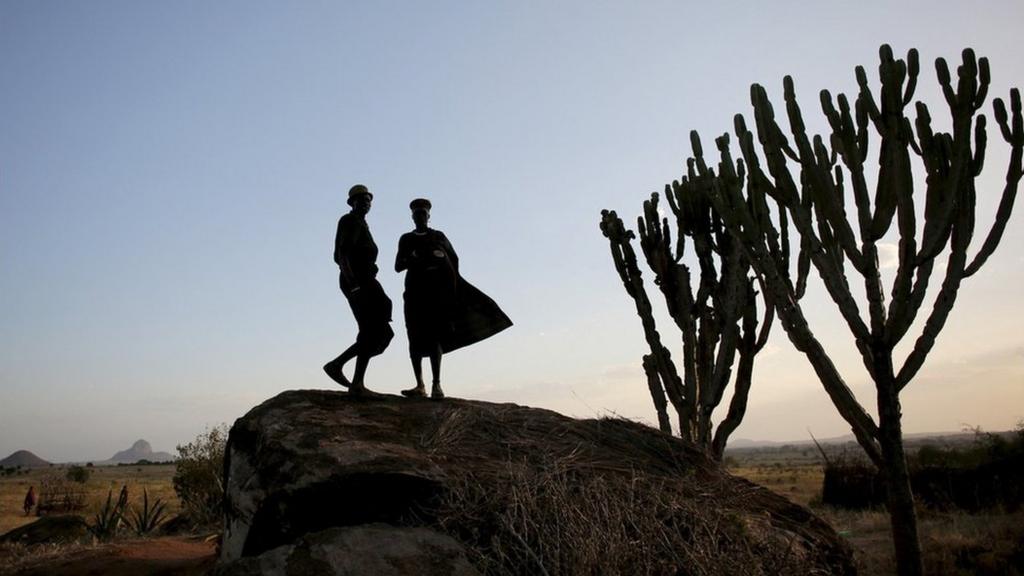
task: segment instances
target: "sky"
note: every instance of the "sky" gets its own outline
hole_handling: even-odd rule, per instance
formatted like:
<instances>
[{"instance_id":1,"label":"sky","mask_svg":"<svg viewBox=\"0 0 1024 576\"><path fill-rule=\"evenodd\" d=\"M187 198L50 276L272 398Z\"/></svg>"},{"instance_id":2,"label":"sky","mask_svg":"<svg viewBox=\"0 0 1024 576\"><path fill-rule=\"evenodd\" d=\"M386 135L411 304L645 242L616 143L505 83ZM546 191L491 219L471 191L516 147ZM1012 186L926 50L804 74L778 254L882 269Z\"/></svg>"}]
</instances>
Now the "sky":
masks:
<instances>
[{"instance_id":1,"label":"sky","mask_svg":"<svg viewBox=\"0 0 1024 576\"><path fill-rule=\"evenodd\" d=\"M25 448L51 461L104 459L141 437L169 452L210 426L232 422L260 402L290 388L336 389L320 368L355 339L355 323L337 284L332 241L351 184L365 183L376 196L368 221L380 248L380 281L396 304L394 343L369 366L368 387L393 394L413 383L400 309L402 277L391 270L399 236L412 228L407 202L418 196L433 200L432 226L445 232L459 254L463 276L497 301L516 326L444 359L443 381L449 396L540 406L578 417L616 415L653 423L654 413L640 364L646 346L638 317L616 274L598 224L605 207L634 223L644 199L683 173L692 129L709 142L731 128L734 113L750 115L749 86L761 82L781 107L782 77L793 75L810 130L823 131L817 91L855 91L854 66L863 64L877 87L878 48L888 42L899 56L916 47L923 63L917 96L929 104L937 126L949 126L932 65L938 56L957 64L964 46L991 60L992 98L1024 84L1020 2L704 2L506 1L484 2L57 1L4 0L0 13L0 456ZM902 395L906 432L1010 429L1024 418L1024 337L1021 333L1024 221L1018 206L999 251L966 286L925 367ZM795 352L778 324L756 364L747 417L732 438L799 440L849 433L802 355ZM874 405L873 390L850 338L819 282L813 282L803 305L814 330L864 405ZM979 187L978 223L987 232L1001 189L1009 152L990 127L990 149ZM679 335L661 311L658 324L669 348L679 350ZM892 242L882 252L883 272L894 273Z\"/></svg>"}]
</instances>

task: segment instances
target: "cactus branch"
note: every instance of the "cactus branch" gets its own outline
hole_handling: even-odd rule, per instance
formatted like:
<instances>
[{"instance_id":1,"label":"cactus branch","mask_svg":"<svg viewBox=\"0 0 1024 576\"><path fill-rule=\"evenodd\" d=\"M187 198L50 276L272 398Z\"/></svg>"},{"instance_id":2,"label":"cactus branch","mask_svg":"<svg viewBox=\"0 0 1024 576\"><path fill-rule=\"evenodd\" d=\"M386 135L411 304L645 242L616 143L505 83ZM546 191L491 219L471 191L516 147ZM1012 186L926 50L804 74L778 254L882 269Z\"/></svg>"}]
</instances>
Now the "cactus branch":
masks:
<instances>
[{"instance_id":1,"label":"cactus branch","mask_svg":"<svg viewBox=\"0 0 1024 576\"><path fill-rule=\"evenodd\" d=\"M613 261L628 294L634 299L651 353L645 356L643 364L661 430L671 431L667 410L670 403L678 414L681 436L703 448L713 457L720 459L728 436L738 426L744 414L752 376L754 356L764 347L774 316L774 304L765 301L763 321L758 322L758 293L752 287L758 281L742 248L743 241L734 236L715 209L707 191L715 180L714 172L704 162L702 154L688 161L687 174L665 187L665 196L675 218L678 241L673 245L670 221L659 213L660 194L654 193L643 205L643 214L637 221L639 243L645 259L654 276L654 282L664 297L669 314L681 334L683 352L680 367L682 378L657 332L649 299L644 288L631 242L637 236L625 229L615 212L603 211L601 229L610 244ZM746 168L726 156L718 168L736 188L741 188ZM712 418L731 382L734 386L728 413L716 430ZM687 248L696 262L697 283L693 285L690 268L682 259ZM700 150L700 140L694 137L693 148ZM762 201L756 207L766 210L768 205Z\"/></svg>"}]
</instances>

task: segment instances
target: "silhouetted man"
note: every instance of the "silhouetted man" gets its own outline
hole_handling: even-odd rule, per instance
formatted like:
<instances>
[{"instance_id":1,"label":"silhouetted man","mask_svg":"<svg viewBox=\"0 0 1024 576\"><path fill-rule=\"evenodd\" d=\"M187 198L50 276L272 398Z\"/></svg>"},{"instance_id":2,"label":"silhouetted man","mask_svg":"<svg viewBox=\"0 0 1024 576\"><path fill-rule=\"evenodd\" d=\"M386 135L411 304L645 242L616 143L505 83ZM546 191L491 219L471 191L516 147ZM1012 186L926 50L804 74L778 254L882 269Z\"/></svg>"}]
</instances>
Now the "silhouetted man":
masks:
<instances>
[{"instance_id":1,"label":"silhouetted man","mask_svg":"<svg viewBox=\"0 0 1024 576\"><path fill-rule=\"evenodd\" d=\"M459 272L459 259L451 244L443 232L428 227L432 205L428 199L418 198L409 203L416 229L400 237L395 267L396 272L406 271L404 298L404 312L412 364L416 383L415 387L401 392L406 397L423 397L427 395L422 373L422 358L429 357L432 375L431 399L445 398L440 381L441 358L443 354L483 340L511 326L511 321L491 299L463 279Z\"/></svg>"},{"instance_id":2,"label":"silhouetted man","mask_svg":"<svg viewBox=\"0 0 1024 576\"><path fill-rule=\"evenodd\" d=\"M349 190L348 204L353 208L339 219L335 242L334 259L340 270L340 288L348 301L358 324L358 333L356 341L338 357L324 365L323 370L333 380L357 395L367 393L364 378L370 358L383 352L389 344L394 334L390 326L392 303L376 278L378 270L376 263L378 249L371 235L365 218L370 209L373 197L366 186L359 184ZM354 357L357 361L352 380L348 380L343 373L343 366Z\"/></svg>"}]
</instances>

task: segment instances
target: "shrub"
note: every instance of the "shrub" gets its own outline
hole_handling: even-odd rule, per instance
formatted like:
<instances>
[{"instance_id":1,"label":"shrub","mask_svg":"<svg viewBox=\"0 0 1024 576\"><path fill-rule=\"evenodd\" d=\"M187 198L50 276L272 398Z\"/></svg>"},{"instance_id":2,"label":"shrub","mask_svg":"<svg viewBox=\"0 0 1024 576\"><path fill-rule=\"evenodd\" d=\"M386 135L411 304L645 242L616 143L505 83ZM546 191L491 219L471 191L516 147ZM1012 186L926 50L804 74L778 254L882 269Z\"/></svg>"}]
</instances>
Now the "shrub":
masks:
<instances>
[{"instance_id":1,"label":"shrub","mask_svg":"<svg viewBox=\"0 0 1024 576\"><path fill-rule=\"evenodd\" d=\"M174 489L180 500L183 512L192 522L201 525L210 525L218 523L222 518L224 490L224 456L227 437L227 425L221 425L206 430L190 443L177 446L178 456L173 483Z\"/></svg>"},{"instance_id":2,"label":"shrub","mask_svg":"<svg viewBox=\"0 0 1024 576\"><path fill-rule=\"evenodd\" d=\"M1024 501L1024 426L1019 425L1014 432L1007 434L986 433L974 428L975 440L970 446L945 448L927 443L909 457L911 482L916 501L936 510L956 509L975 512L987 509L1000 508L1011 511L1019 510ZM822 503L838 507L858 509L885 505L886 495L882 478L875 468L863 462L847 462L841 459L826 464L823 482Z\"/></svg>"},{"instance_id":3,"label":"shrub","mask_svg":"<svg viewBox=\"0 0 1024 576\"><path fill-rule=\"evenodd\" d=\"M93 471L85 467L76 465L71 467L67 470L66 477L70 481L82 484L87 483Z\"/></svg>"}]
</instances>

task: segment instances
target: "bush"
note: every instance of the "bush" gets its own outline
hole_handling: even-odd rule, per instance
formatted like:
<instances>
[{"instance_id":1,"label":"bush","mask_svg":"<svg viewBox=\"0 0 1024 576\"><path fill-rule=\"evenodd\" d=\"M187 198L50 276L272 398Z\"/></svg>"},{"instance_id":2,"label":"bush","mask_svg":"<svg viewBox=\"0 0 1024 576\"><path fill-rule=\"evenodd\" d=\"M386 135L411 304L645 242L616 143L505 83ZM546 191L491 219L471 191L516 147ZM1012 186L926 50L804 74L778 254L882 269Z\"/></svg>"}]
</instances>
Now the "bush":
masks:
<instances>
[{"instance_id":1,"label":"bush","mask_svg":"<svg viewBox=\"0 0 1024 576\"><path fill-rule=\"evenodd\" d=\"M956 509L975 512L987 509L1000 508L1011 511L1018 510L1024 502L1024 424L1020 423L1014 432L1007 434L990 434L974 428L975 440L970 446L945 448L927 443L908 459L913 493L919 503L938 510ZM859 509L884 505L886 500L885 487L879 472L874 466L861 462L850 463L840 460L827 463L824 474L822 500L824 504L845 508Z\"/></svg>"},{"instance_id":2,"label":"bush","mask_svg":"<svg viewBox=\"0 0 1024 576\"><path fill-rule=\"evenodd\" d=\"M206 430L190 443L177 446L178 456L173 483L174 489L181 502L183 514L197 525L213 525L221 521L223 509L224 487L224 456L228 430L226 424Z\"/></svg>"},{"instance_id":3,"label":"bush","mask_svg":"<svg viewBox=\"0 0 1024 576\"><path fill-rule=\"evenodd\" d=\"M69 468L66 474L66 478L71 481L81 484L87 483L93 471L85 467L76 465Z\"/></svg>"}]
</instances>

